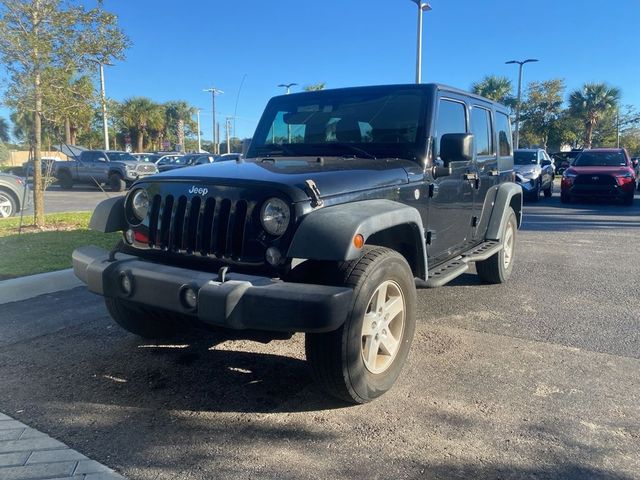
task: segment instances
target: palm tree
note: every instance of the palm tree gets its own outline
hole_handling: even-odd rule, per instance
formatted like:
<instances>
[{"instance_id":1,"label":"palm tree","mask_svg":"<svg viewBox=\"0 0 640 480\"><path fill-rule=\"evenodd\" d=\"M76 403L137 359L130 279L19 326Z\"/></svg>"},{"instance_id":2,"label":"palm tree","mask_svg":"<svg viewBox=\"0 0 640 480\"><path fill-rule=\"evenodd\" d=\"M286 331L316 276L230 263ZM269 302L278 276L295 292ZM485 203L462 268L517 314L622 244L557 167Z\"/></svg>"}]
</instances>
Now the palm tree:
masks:
<instances>
[{"instance_id":1,"label":"palm tree","mask_svg":"<svg viewBox=\"0 0 640 480\"><path fill-rule=\"evenodd\" d=\"M326 82L318 82L318 83L305 86L303 89L308 92L313 91L317 91L324 90L326 86Z\"/></svg>"},{"instance_id":2,"label":"palm tree","mask_svg":"<svg viewBox=\"0 0 640 480\"><path fill-rule=\"evenodd\" d=\"M163 119L161 107L150 99L145 97L135 97L127 99L123 103L119 111L123 125L136 135L137 143L137 151L140 152L144 151L144 138L148 131L158 129L158 125L162 123Z\"/></svg>"},{"instance_id":3,"label":"palm tree","mask_svg":"<svg viewBox=\"0 0 640 480\"><path fill-rule=\"evenodd\" d=\"M5 143L9 142L9 125L6 119L1 117L0 118L0 142Z\"/></svg>"},{"instance_id":4,"label":"palm tree","mask_svg":"<svg viewBox=\"0 0 640 480\"><path fill-rule=\"evenodd\" d=\"M582 88L571 92L569 99L569 109L571 113L582 121L585 127L584 142L584 148L591 148L594 128L602 117L609 111L618 107L620 96L620 89L613 87L609 87L603 83L585 83Z\"/></svg>"},{"instance_id":5,"label":"palm tree","mask_svg":"<svg viewBox=\"0 0 640 480\"><path fill-rule=\"evenodd\" d=\"M165 104L165 108L167 123L166 127L174 131L177 137L177 142L180 146L181 151L184 151L185 139L185 131L187 127L190 131L196 128L193 118L197 110L184 101L172 101Z\"/></svg>"},{"instance_id":6,"label":"palm tree","mask_svg":"<svg viewBox=\"0 0 640 480\"><path fill-rule=\"evenodd\" d=\"M501 103L506 104L513 102L511 81L507 78L493 75L489 75L484 77L481 81L473 83L471 87L472 92L476 94Z\"/></svg>"}]
</instances>

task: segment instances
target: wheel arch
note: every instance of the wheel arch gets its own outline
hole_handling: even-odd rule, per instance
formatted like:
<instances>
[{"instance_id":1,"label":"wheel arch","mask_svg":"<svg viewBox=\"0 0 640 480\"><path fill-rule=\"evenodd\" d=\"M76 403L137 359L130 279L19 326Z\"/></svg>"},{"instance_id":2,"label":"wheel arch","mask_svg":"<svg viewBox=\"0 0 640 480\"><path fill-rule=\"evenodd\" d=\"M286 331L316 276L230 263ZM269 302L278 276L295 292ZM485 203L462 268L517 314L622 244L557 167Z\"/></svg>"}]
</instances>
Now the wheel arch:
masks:
<instances>
[{"instance_id":1,"label":"wheel arch","mask_svg":"<svg viewBox=\"0 0 640 480\"><path fill-rule=\"evenodd\" d=\"M21 201L18 195L11 189L3 185L0 185L0 191L6 193L11 196L11 197L14 201L16 205L16 212L20 212L22 210L22 206Z\"/></svg>"},{"instance_id":2,"label":"wheel arch","mask_svg":"<svg viewBox=\"0 0 640 480\"><path fill-rule=\"evenodd\" d=\"M124 211L124 204L125 198L121 196L105 199L97 205L90 219L89 226L91 230L107 233L122 231L127 228L127 224Z\"/></svg>"},{"instance_id":3,"label":"wheel arch","mask_svg":"<svg viewBox=\"0 0 640 480\"><path fill-rule=\"evenodd\" d=\"M364 236L365 244L382 246L396 250L406 258L416 278L427 279L427 260L424 239L424 227L419 213L415 208L390 200L376 199L331 206L316 210L303 218L295 233L287 253L287 257L315 260L340 261L352 260L359 257L361 249L356 248L353 241L356 234Z\"/></svg>"},{"instance_id":4,"label":"wheel arch","mask_svg":"<svg viewBox=\"0 0 640 480\"><path fill-rule=\"evenodd\" d=\"M501 240L500 236L503 230L503 226L508 217L507 212L507 207L511 207L515 213L518 227L519 229L522 225L523 217L522 207L523 203L523 192L521 186L514 183L504 183L498 188L485 238L488 240Z\"/></svg>"}]
</instances>

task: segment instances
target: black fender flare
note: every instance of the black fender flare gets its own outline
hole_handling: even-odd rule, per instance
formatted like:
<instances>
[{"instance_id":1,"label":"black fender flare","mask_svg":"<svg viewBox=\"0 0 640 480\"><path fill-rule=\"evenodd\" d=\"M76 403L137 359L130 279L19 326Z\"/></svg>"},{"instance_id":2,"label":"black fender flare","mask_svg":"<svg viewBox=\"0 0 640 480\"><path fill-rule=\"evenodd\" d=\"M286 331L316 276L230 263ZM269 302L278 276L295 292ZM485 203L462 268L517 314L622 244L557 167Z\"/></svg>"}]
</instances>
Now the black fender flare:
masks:
<instances>
[{"instance_id":1,"label":"black fender flare","mask_svg":"<svg viewBox=\"0 0 640 480\"><path fill-rule=\"evenodd\" d=\"M354 244L355 234L362 234L366 244L368 238L375 234L394 227L409 225L413 236L409 241L416 244L416 265L410 265L419 278L427 278L427 260L423 222L417 209L398 202L382 199L375 199L331 206L316 210L308 214L303 218L294 235L287 253L288 258L335 261L346 261L358 258L362 252Z\"/></svg>"},{"instance_id":2,"label":"black fender flare","mask_svg":"<svg viewBox=\"0 0 640 480\"><path fill-rule=\"evenodd\" d=\"M507 221L507 207L511 207L515 211L518 228L522 225L522 215L523 193L521 186L515 183L503 183L498 188L495 199L485 238L488 240L501 240L500 236L504 226Z\"/></svg>"},{"instance_id":3,"label":"black fender flare","mask_svg":"<svg viewBox=\"0 0 640 480\"><path fill-rule=\"evenodd\" d=\"M127 228L127 223L124 208L125 197L120 196L105 199L97 205L91 217L89 224L90 229L98 232L107 233L122 231Z\"/></svg>"}]
</instances>

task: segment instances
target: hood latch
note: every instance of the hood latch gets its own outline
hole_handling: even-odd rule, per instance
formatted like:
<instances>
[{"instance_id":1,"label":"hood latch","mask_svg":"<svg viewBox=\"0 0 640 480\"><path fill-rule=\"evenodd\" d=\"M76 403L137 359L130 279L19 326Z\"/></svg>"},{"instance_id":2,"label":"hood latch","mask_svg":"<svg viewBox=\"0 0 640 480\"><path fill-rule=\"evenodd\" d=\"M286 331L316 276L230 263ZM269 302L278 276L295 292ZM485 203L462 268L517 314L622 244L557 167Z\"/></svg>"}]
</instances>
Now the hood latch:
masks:
<instances>
[{"instance_id":1,"label":"hood latch","mask_svg":"<svg viewBox=\"0 0 640 480\"><path fill-rule=\"evenodd\" d=\"M315 208L315 207L319 207L323 206L323 201L321 198L321 194L316 184L313 180L309 179L305 180L306 190L311 199L311 206Z\"/></svg>"}]
</instances>

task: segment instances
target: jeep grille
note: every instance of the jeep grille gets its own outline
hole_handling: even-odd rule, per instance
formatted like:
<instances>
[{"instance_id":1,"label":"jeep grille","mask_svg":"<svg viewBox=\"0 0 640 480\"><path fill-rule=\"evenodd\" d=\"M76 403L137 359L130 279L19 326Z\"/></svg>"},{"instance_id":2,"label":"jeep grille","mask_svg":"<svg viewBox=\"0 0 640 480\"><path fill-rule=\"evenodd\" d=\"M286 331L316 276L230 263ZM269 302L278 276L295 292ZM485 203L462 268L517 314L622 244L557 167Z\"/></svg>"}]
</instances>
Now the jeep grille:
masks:
<instances>
[{"instance_id":1,"label":"jeep grille","mask_svg":"<svg viewBox=\"0 0 640 480\"><path fill-rule=\"evenodd\" d=\"M228 198L212 197L204 198L197 196L189 199L185 196L174 197L173 195L155 195L152 200L149 217L149 246L175 252L196 253L223 258L242 259L245 248L245 234L250 214L255 204L250 204L245 200L232 200Z\"/></svg>"}]
</instances>

